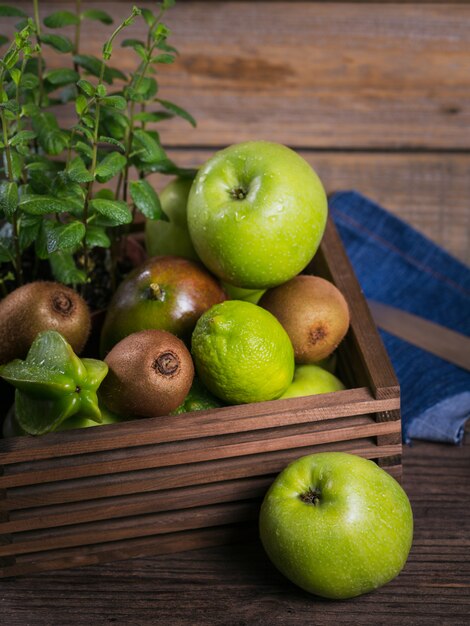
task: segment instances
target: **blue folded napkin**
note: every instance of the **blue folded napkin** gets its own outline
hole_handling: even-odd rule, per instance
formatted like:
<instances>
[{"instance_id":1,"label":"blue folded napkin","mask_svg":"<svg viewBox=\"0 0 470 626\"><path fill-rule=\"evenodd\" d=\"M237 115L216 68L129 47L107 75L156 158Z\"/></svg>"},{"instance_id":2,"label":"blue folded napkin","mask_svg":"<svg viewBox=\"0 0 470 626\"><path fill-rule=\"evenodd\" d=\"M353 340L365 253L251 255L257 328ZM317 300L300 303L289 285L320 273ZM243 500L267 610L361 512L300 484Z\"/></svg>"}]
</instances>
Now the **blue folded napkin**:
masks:
<instances>
[{"instance_id":1,"label":"blue folded napkin","mask_svg":"<svg viewBox=\"0 0 470 626\"><path fill-rule=\"evenodd\" d=\"M348 191L335 193L330 199L330 211L366 297L406 310L464 334L470 336L470 269L407 224L357 192ZM408 443L413 439L424 439L442 442L461 443L466 420L470 418L470 373L381 330L381 335L396 372L401 388L401 405L404 441Z\"/></svg>"}]
</instances>

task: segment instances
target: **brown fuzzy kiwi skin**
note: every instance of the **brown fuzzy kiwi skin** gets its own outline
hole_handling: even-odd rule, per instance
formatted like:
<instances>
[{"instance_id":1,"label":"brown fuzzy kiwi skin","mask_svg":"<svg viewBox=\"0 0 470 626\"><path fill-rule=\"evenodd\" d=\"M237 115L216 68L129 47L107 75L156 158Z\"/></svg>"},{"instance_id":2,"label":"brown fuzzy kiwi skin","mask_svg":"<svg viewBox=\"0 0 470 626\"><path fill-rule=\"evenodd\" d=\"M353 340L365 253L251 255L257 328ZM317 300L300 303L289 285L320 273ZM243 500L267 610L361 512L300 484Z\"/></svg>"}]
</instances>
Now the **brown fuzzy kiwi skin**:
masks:
<instances>
[{"instance_id":1,"label":"brown fuzzy kiwi skin","mask_svg":"<svg viewBox=\"0 0 470 626\"><path fill-rule=\"evenodd\" d=\"M279 321L286 331L290 338L294 348L296 364L307 364L314 363L329 356L343 339L349 327L350 317L348 305L342 293L330 282L320 277L308 275L298 275L289 281L266 292L259 301L259 305L272 313Z\"/></svg>"},{"instance_id":2,"label":"brown fuzzy kiwi skin","mask_svg":"<svg viewBox=\"0 0 470 626\"><path fill-rule=\"evenodd\" d=\"M99 390L100 399L113 412L131 417L154 417L167 415L182 404L190 389L194 376L194 368L191 356L184 343L174 335L165 331L152 329L132 333L116 344L104 359L110 369Z\"/></svg>"},{"instance_id":3,"label":"brown fuzzy kiwi skin","mask_svg":"<svg viewBox=\"0 0 470 626\"><path fill-rule=\"evenodd\" d=\"M83 298L72 289L59 283L46 281L36 281L24 285L16 289L0 301L0 364L6 363L16 358L25 358L30 347L39 331L54 330L60 332L77 354L81 352L87 341L91 327L91 318L89 309Z\"/></svg>"}]
</instances>

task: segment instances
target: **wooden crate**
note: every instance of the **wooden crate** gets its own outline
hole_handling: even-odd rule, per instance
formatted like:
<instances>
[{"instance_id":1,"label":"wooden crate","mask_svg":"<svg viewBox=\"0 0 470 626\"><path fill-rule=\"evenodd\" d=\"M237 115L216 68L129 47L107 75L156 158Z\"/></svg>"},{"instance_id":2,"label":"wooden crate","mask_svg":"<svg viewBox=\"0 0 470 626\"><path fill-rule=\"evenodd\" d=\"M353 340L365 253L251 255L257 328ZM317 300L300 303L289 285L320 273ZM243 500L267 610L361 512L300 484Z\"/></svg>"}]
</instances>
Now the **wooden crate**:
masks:
<instances>
[{"instance_id":1,"label":"wooden crate","mask_svg":"<svg viewBox=\"0 0 470 626\"><path fill-rule=\"evenodd\" d=\"M34 438L21 437L0 441L0 577L78 566L138 556L165 553L224 543L247 533L255 533L260 499L276 474L295 458L318 451L335 450L351 452L374 460L399 479L401 471L401 430L398 383L335 228L330 220L321 247L309 270L332 281L346 295L351 311L351 327L338 352L338 373L349 389L329 394L252 404L59 433Z\"/></svg>"}]
</instances>

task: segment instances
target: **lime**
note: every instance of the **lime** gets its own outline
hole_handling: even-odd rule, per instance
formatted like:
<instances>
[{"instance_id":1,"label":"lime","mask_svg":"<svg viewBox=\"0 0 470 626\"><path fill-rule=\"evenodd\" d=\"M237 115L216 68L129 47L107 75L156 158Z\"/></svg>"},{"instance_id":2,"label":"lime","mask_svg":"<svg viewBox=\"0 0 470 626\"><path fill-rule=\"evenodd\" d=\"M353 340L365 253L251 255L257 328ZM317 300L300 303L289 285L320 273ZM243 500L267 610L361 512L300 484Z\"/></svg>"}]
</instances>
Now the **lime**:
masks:
<instances>
[{"instance_id":1,"label":"lime","mask_svg":"<svg viewBox=\"0 0 470 626\"><path fill-rule=\"evenodd\" d=\"M177 415L190 412L218 408L222 406L222 403L216 398L196 379L194 379L190 390L183 403L170 414L173 415Z\"/></svg>"},{"instance_id":2,"label":"lime","mask_svg":"<svg viewBox=\"0 0 470 626\"><path fill-rule=\"evenodd\" d=\"M267 311L249 302L230 300L216 305L204 313L198 321L192 336L192 352L198 376L210 391L219 398L231 404L237 404L270 400L278 398L291 383L294 372L294 355L292 345L286 332L274 316Z\"/></svg>"}]
</instances>

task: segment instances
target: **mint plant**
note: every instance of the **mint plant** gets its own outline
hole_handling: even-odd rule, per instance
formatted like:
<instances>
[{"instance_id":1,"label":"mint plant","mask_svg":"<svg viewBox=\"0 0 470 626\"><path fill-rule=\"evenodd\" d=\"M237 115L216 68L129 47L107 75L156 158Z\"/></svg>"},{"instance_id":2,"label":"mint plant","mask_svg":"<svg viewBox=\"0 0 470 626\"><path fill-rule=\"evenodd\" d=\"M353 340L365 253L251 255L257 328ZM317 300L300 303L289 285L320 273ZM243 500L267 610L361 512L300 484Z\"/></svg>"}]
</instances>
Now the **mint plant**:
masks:
<instances>
[{"instance_id":1,"label":"mint plant","mask_svg":"<svg viewBox=\"0 0 470 626\"><path fill-rule=\"evenodd\" d=\"M101 58L82 53L80 39L84 20L97 20L107 27L114 20L103 10L82 10L80 0L76 1L75 12L57 10L40 21L38 0L34 0L32 17L14 6L0 5L0 18L20 18L11 41L0 35L0 45L6 49L0 61L0 107L2 164L0 170L0 293L6 294L16 286L39 277L50 277L80 289L88 300L93 300L93 283L100 281L99 291L114 289L125 241L137 211L151 219L165 219L157 193L147 179L149 174L193 176L195 171L180 168L168 157L155 125L178 115L195 127L195 118L179 106L159 96L158 66L174 62L178 51L167 42L171 33L161 19L174 2L170 0L155 3L155 11L134 7L128 17L113 30L103 45ZM146 39L124 38L120 45L134 49L137 68L128 75L112 65L111 60L118 39L138 19L145 20ZM48 69L44 56L45 47L51 48L65 59L64 68ZM59 107L75 107L76 121L71 127L61 128ZM56 32L63 27L73 27L74 38Z\"/></svg>"}]
</instances>

